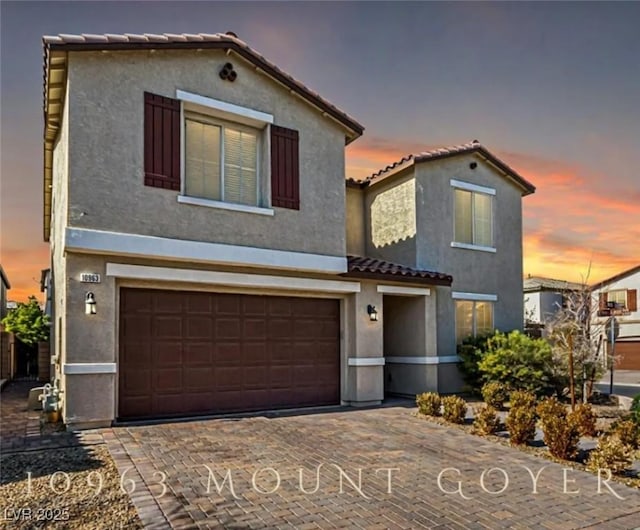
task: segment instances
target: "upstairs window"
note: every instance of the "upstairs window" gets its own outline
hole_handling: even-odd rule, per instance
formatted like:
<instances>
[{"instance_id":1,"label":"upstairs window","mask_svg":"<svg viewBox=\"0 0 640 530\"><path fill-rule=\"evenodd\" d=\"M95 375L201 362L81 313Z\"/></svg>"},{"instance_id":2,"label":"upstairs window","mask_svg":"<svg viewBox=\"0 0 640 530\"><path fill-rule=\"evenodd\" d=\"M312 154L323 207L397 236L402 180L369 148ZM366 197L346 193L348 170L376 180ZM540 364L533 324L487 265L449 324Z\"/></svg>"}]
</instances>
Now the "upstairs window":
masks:
<instances>
[{"instance_id":1,"label":"upstairs window","mask_svg":"<svg viewBox=\"0 0 640 530\"><path fill-rule=\"evenodd\" d=\"M488 194L460 189L454 189L455 203L454 242L484 247L493 247L493 197Z\"/></svg>"},{"instance_id":2,"label":"upstairs window","mask_svg":"<svg viewBox=\"0 0 640 530\"><path fill-rule=\"evenodd\" d=\"M259 131L235 124L215 120L206 116L188 113L185 120L185 194L194 197L255 206L259 204L258 167Z\"/></svg>"}]
</instances>

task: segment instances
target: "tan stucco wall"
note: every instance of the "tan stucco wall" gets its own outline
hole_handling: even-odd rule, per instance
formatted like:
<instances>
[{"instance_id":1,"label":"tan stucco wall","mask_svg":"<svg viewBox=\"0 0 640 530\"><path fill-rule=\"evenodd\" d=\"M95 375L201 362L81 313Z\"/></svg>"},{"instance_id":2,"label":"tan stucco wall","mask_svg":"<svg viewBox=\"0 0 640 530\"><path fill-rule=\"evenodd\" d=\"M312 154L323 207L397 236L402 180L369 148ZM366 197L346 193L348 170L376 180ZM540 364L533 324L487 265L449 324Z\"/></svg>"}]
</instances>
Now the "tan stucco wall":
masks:
<instances>
[{"instance_id":1,"label":"tan stucco wall","mask_svg":"<svg viewBox=\"0 0 640 530\"><path fill-rule=\"evenodd\" d=\"M147 52L70 52L69 57L69 109L72 126L70 133L70 170L69 222L71 226L175 238L325 254L339 256L345 254L344 129L312 107L233 55L227 56L218 50ZM272 114L276 124L298 130L300 139L300 211L277 208L274 217L176 203L178 192L143 186L143 92L147 91L174 98L178 89ZM221 80L217 71L229 60L239 75L234 83Z\"/></svg>"},{"instance_id":2,"label":"tan stucco wall","mask_svg":"<svg viewBox=\"0 0 640 530\"><path fill-rule=\"evenodd\" d=\"M364 209L365 227L365 255L411 266L416 266L416 252L417 233L420 229L417 225L416 201L412 197L415 193L416 180L411 168L400 172L390 179L385 180L371 188L365 189Z\"/></svg>"},{"instance_id":3,"label":"tan stucco wall","mask_svg":"<svg viewBox=\"0 0 640 530\"><path fill-rule=\"evenodd\" d=\"M365 226L364 203L364 193L362 189L346 188L346 242L347 254L359 256L365 256Z\"/></svg>"},{"instance_id":4,"label":"tan stucco wall","mask_svg":"<svg viewBox=\"0 0 640 530\"><path fill-rule=\"evenodd\" d=\"M66 258L66 279L67 314L66 325L67 349L64 363L117 363L118 347L118 326L119 286L226 292L254 292L274 295L341 298L342 315L341 330L342 402L355 405L378 403L383 397L383 366L348 366L349 357L383 357L383 319L382 296L377 292L375 282L361 282L361 292L343 295L312 292L267 289L250 291L240 287L233 288L215 285L119 279L106 276L106 263L127 263L153 266L189 268L184 264L170 263L159 261L69 253ZM115 418L117 407L117 374L83 375L63 376L66 389L63 412L65 420L74 428L110 424ZM90 316L84 314L86 291L91 291L95 294L97 314ZM100 284L85 284L78 281L82 272L98 273L102 276ZM371 322L366 310L368 304L376 305L380 315L379 322ZM272 271L253 269L252 274L279 274ZM335 280L335 276L314 275L314 277ZM199 264L198 269L219 270Z\"/></svg>"}]
</instances>

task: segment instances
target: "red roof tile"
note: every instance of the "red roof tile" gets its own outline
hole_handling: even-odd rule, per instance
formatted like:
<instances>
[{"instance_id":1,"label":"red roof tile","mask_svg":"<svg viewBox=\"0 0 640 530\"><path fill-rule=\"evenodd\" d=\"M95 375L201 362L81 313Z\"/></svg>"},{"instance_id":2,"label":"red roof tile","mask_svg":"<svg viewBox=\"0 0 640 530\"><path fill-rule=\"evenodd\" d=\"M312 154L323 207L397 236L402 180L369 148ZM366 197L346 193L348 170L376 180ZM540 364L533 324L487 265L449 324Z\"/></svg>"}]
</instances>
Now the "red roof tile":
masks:
<instances>
[{"instance_id":1,"label":"red roof tile","mask_svg":"<svg viewBox=\"0 0 640 530\"><path fill-rule=\"evenodd\" d=\"M436 149L408 155L365 178L364 180L358 181L351 179L351 185L357 185L365 187L374 183L386 175L391 171L406 163L418 163L445 158L458 155L477 152L501 170L508 174L524 191L524 196L535 192L535 186L529 182L504 162L490 152L489 150L476 140L474 141L464 144Z\"/></svg>"},{"instance_id":2,"label":"red roof tile","mask_svg":"<svg viewBox=\"0 0 640 530\"><path fill-rule=\"evenodd\" d=\"M347 256L348 260L348 272L343 274L343 276L359 277L385 278L390 281L394 281L438 285L452 285L453 276L442 273L429 271L418 269L373 258L356 256Z\"/></svg>"}]
</instances>

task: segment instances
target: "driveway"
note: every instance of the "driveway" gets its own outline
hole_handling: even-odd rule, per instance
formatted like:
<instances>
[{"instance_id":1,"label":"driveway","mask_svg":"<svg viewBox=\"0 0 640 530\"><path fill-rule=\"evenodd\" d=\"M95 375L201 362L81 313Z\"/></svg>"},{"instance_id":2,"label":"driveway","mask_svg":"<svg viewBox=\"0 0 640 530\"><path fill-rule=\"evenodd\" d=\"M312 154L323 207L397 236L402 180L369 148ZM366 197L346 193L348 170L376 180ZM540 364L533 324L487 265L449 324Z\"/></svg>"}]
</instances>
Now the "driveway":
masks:
<instances>
[{"instance_id":1,"label":"driveway","mask_svg":"<svg viewBox=\"0 0 640 530\"><path fill-rule=\"evenodd\" d=\"M201 528L419 528L465 529L534 528L562 529L577 528L627 529L640 527L640 491L614 482L599 485L595 476L543 460L523 452L465 434L460 430L436 425L412 415L414 409L399 407L342 411L283 417L255 417L232 420L212 420L112 428L102 433L129 490L143 521L148 527ZM538 475L537 489L533 487L531 474Z\"/></svg>"}]
</instances>

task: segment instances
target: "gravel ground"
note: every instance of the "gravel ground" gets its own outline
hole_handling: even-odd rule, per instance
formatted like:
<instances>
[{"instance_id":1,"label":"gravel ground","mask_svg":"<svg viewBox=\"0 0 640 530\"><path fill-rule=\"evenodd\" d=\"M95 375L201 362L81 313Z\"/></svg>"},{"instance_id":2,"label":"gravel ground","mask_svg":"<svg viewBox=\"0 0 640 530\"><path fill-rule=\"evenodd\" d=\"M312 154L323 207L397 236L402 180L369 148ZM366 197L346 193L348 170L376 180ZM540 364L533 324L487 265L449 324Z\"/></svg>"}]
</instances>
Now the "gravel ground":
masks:
<instances>
[{"instance_id":1,"label":"gravel ground","mask_svg":"<svg viewBox=\"0 0 640 530\"><path fill-rule=\"evenodd\" d=\"M0 527L21 529L52 528L77 529L138 529L143 528L136 511L127 494L121 490L120 477L105 445L95 445L8 454L0 456ZM26 474L32 472L30 488Z\"/></svg>"}]
</instances>

